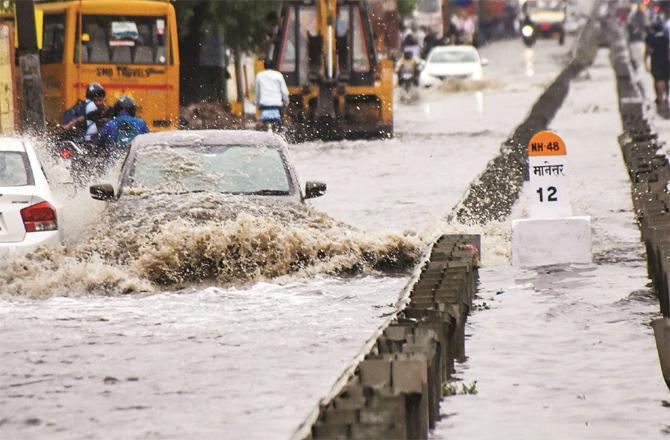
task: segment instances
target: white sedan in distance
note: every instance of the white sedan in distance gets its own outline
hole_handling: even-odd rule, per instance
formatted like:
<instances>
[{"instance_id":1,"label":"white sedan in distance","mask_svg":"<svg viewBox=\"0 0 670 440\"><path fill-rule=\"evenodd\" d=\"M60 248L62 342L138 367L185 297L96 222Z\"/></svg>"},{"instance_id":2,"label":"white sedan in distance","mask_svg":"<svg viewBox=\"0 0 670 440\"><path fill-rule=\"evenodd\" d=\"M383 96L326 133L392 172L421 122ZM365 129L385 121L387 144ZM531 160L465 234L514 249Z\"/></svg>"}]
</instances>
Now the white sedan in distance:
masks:
<instances>
[{"instance_id":1,"label":"white sedan in distance","mask_svg":"<svg viewBox=\"0 0 670 440\"><path fill-rule=\"evenodd\" d=\"M63 236L59 223L59 215L60 205L53 196L33 145L27 140L11 137L0 137L0 257L29 252L43 245L58 245L62 243Z\"/></svg>"},{"instance_id":2,"label":"white sedan in distance","mask_svg":"<svg viewBox=\"0 0 670 440\"><path fill-rule=\"evenodd\" d=\"M483 76L483 65L489 64L486 59L482 60L476 48L464 45L462 46L438 46L432 49L427 58L425 66L420 75L419 84L424 87L431 87L439 85L444 79L460 79L481 80Z\"/></svg>"}]
</instances>

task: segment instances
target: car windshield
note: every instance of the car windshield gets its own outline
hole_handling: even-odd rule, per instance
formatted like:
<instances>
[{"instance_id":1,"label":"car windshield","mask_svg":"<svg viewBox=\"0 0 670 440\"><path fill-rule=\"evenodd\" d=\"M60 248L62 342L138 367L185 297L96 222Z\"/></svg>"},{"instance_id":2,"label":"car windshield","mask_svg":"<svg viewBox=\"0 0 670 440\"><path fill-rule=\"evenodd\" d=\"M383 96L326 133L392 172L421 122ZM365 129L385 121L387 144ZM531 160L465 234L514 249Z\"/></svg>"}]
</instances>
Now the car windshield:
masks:
<instances>
[{"instance_id":1,"label":"car windshield","mask_svg":"<svg viewBox=\"0 0 670 440\"><path fill-rule=\"evenodd\" d=\"M31 174L28 165L28 160L24 152L4 151L0 151L0 187L25 186L31 184Z\"/></svg>"},{"instance_id":2,"label":"car windshield","mask_svg":"<svg viewBox=\"0 0 670 440\"><path fill-rule=\"evenodd\" d=\"M437 51L430 56L429 63L454 63L475 62L477 61L477 57L474 51Z\"/></svg>"},{"instance_id":3,"label":"car windshield","mask_svg":"<svg viewBox=\"0 0 670 440\"><path fill-rule=\"evenodd\" d=\"M185 146L169 147L157 145L140 149L136 153L125 183L125 187L172 192L211 192L241 194L288 195L290 190L289 175L280 151L273 148L244 145L206 146Z\"/></svg>"},{"instance_id":4,"label":"car windshield","mask_svg":"<svg viewBox=\"0 0 670 440\"><path fill-rule=\"evenodd\" d=\"M563 2L559 0L539 0L537 1L529 1L527 7L529 12L531 13L545 11L563 11Z\"/></svg>"}]
</instances>

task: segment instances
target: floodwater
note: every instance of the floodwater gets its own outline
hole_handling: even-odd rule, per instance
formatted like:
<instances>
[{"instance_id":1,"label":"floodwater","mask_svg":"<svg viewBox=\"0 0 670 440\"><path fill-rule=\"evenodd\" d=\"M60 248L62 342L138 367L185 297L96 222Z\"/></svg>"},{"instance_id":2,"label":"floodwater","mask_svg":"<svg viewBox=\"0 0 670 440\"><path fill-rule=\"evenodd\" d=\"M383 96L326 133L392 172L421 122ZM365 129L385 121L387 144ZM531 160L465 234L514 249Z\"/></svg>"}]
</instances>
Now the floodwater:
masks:
<instances>
[{"instance_id":1,"label":"floodwater","mask_svg":"<svg viewBox=\"0 0 670 440\"><path fill-rule=\"evenodd\" d=\"M407 280L407 272L393 277L371 269L352 277L333 276L329 269L258 276L237 285L211 278L184 289L166 289L125 260L112 261L96 252L74 272L58 253L39 257L39 268L29 259L13 267L17 272L3 282L6 290L0 301L0 357L0 437L11 439L48 438L61 439L86 438L285 438L290 436L387 316ZM361 231L350 247L369 240L384 244L388 234L421 243L444 231L484 232L484 264L493 267L509 260L507 225L490 225L479 231L445 224L443 220L525 114L562 66L572 42L561 48L556 42L542 41L530 52L517 40L494 43L481 51L491 61L484 74L494 82L473 92L422 91L419 103L398 106L395 124L399 136L389 141L314 143L292 146L291 153L302 181L319 179L328 183L328 194L312 203L314 210L350 226L324 219L340 235L331 239L344 242ZM71 233L78 238L64 252L76 261L96 223L101 204L79 197L69 205L83 219ZM173 244L175 235L159 228L165 239L152 244ZM308 232L304 225L287 232L286 238ZM316 228L307 242L323 235L323 229ZM178 237L188 237L188 229L180 229ZM262 253L253 255L260 261L267 260Z\"/></svg>"},{"instance_id":2,"label":"floodwater","mask_svg":"<svg viewBox=\"0 0 670 440\"><path fill-rule=\"evenodd\" d=\"M457 367L459 380L468 385L476 384L477 394L452 396L443 400L441 420L431 438L489 439L494 431L499 438L596 439L639 439L666 438L670 433L670 396L661 374L650 322L659 316L658 302L651 291L644 252L632 209L629 181L617 141L621 128L616 99L615 81L606 50L601 50L593 66L572 84L570 94L551 126L566 142L569 161L570 194L574 215L590 215L593 244L593 264L556 266L523 270L504 265L482 268L478 308L468 322L466 346L468 361ZM526 187L514 209L513 218L525 217L533 193Z\"/></svg>"}]
</instances>

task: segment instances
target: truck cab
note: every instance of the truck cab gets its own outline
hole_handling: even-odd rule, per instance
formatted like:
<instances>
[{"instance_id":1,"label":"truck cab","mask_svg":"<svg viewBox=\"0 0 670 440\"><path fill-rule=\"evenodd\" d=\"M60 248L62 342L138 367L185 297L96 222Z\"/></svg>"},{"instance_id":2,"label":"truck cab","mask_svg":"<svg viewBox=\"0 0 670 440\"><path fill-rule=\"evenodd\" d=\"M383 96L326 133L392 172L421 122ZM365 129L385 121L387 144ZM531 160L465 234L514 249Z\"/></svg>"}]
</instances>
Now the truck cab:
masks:
<instances>
[{"instance_id":1,"label":"truck cab","mask_svg":"<svg viewBox=\"0 0 670 440\"><path fill-rule=\"evenodd\" d=\"M565 38L565 23L567 16L567 2L564 0L527 0L522 7L523 13L533 24L536 33L541 36L550 37L558 36L559 44L564 44Z\"/></svg>"}]
</instances>

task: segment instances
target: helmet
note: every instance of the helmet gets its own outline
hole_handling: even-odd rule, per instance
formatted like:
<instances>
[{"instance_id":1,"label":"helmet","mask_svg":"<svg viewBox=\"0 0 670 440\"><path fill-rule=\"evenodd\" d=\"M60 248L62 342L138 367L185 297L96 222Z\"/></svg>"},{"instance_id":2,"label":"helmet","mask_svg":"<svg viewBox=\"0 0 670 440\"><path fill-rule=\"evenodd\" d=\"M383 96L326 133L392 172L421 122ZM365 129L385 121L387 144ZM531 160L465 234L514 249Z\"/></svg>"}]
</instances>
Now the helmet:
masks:
<instances>
[{"instance_id":1,"label":"helmet","mask_svg":"<svg viewBox=\"0 0 670 440\"><path fill-rule=\"evenodd\" d=\"M134 101L131 97L123 95L119 97L114 105L113 112L114 116L118 116L121 112L121 111L125 111L132 116L135 116L136 112L136 105Z\"/></svg>"},{"instance_id":2,"label":"helmet","mask_svg":"<svg viewBox=\"0 0 670 440\"><path fill-rule=\"evenodd\" d=\"M97 83L90 83L87 88L86 93L86 98L90 100L92 100L95 98L105 98L106 94L105 90L104 89L101 84Z\"/></svg>"}]
</instances>

